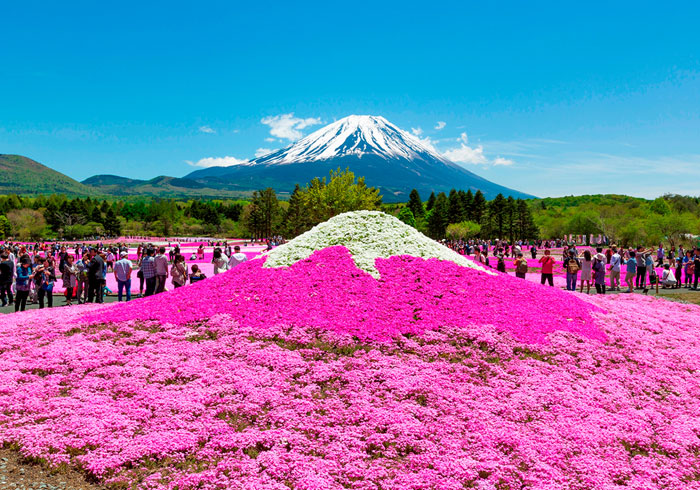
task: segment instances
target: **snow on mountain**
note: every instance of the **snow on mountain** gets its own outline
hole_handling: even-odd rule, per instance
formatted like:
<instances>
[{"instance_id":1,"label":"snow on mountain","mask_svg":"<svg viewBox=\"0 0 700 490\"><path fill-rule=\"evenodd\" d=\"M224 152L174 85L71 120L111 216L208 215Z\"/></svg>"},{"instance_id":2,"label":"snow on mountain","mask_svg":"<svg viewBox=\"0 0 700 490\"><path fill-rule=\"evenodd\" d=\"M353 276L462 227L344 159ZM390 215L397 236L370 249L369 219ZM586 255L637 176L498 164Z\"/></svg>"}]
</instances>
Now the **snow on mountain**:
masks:
<instances>
[{"instance_id":1,"label":"snow on mountain","mask_svg":"<svg viewBox=\"0 0 700 490\"><path fill-rule=\"evenodd\" d=\"M386 160L398 159L415 160L435 160L451 164L433 148L413 135L399 128L380 116L360 115L351 115L319 129L288 147L251 160L250 164L287 164L331 159L348 156L355 156L360 158L365 155L374 155Z\"/></svg>"},{"instance_id":2,"label":"snow on mountain","mask_svg":"<svg viewBox=\"0 0 700 490\"><path fill-rule=\"evenodd\" d=\"M303 184L314 178L324 178L331 170L348 168L359 177L364 177L367 184L379 188L386 201L405 201L413 188L426 197L432 192L449 192L451 188L481 190L487 198L493 198L499 193L515 197L531 197L526 194L493 183L440 155L430 144L399 128L380 116L351 115L328 125L312 133L289 146L234 166L212 167L194 171L186 177L209 186L245 191L271 187L284 195L292 191L296 183Z\"/></svg>"}]
</instances>

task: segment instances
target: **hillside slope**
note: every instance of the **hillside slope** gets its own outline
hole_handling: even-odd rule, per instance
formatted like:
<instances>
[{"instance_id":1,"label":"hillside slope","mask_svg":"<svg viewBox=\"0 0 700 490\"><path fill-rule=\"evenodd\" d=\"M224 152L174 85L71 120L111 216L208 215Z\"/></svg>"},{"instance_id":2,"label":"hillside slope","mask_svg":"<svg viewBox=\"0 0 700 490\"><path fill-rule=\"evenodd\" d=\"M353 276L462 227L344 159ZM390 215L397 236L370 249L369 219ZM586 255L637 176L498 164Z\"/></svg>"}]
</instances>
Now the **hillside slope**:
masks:
<instances>
[{"instance_id":1,"label":"hillside slope","mask_svg":"<svg viewBox=\"0 0 700 490\"><path fill-rule=\"evenodd\" d=\"M44 165L29 158L20 155L0 154L0 193L8 194L13 193L26 195L60 193L76 196L85 196L98 194L96 190Z\"/></svg>"}]
</instances>

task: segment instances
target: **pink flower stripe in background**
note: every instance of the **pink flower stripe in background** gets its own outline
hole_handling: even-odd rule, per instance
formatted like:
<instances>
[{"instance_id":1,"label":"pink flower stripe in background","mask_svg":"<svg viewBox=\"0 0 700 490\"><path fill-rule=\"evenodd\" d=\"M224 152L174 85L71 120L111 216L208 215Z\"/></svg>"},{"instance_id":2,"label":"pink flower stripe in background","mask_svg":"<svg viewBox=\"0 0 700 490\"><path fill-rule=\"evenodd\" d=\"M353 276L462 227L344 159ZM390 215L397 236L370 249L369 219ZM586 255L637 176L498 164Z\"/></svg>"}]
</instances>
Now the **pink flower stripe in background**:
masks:
<instances>
[{"instance_id":1,"label":"pink flower stripe in background","mask_svg":"<svg viewBox=\"0 0 700 490\"><path fill-rule=\"evenodd\" d=\"M541 489L700 489L700 308L639 295L586 297L529 283L501 274L491 276L447 262L404 257L376 260L380 281L357 269L345 249L334 246L288 268L263 268L261 259L195 285L127 304L39 310L4 316L0 329L0 442L17 445L25 455L75 467L117 488L224 489Z\"/></svg>"}]
</instances>

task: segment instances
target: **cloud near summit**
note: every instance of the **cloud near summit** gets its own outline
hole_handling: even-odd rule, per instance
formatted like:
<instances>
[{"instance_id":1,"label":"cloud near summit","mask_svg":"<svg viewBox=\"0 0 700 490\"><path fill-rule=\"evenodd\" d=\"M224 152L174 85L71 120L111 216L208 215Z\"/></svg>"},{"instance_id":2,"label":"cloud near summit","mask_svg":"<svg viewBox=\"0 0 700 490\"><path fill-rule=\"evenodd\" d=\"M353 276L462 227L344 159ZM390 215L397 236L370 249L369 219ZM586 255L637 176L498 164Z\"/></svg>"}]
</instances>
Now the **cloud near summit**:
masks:
<instances>
[{"instance_id":1,"label":"cloud near summit","mask_svg":"<svg viewBox=\"0 0 700 490\"><path fill-rule=\"evenodd\" d=\"M300 139L303 135L301 130L314 125L322 124L321 118L299 118L294 116L294 113L289 113L272 116L268 116L261 119L261 123L270 127L270 134L278 138L293 141Z\"/></svg>"},{"instance_id":2,"label":"cloud near summit","mask_svg":"<svg viewBox=\"0 0 700 490\"><path fill-rule=\"evenodd\" d=\"M195 162L187 160L186 163L193 166L208 168L211 167L225 167L243 164L249 161L244 159L240 159L230 156L226 156L224 157L211 157L203 158Z\"/></svg>"}]
</instances>

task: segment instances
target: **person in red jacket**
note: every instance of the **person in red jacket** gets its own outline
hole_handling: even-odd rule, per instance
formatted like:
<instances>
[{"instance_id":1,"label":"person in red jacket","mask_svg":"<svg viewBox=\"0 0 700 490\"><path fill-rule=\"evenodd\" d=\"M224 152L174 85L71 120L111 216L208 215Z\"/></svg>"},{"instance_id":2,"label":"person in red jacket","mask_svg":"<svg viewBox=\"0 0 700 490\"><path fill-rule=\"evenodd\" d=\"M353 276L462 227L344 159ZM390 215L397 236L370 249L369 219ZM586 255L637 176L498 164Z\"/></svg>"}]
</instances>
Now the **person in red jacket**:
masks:
<instances>
[{"instance_id":1,"label":"person in red jacket","mask_svg":"<svg viewBox=\"0 0 700 490\"><path fill-rule=\"evenodd\" d=\"M544 285L546 281L553 287L553 268L556 262L549 249L546 249L543 256L538 260L542 264L541 271L541 284Z\"/></svg>"}]
</instances>

